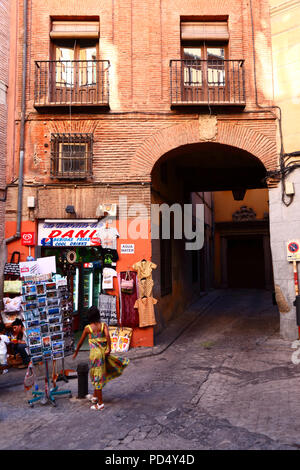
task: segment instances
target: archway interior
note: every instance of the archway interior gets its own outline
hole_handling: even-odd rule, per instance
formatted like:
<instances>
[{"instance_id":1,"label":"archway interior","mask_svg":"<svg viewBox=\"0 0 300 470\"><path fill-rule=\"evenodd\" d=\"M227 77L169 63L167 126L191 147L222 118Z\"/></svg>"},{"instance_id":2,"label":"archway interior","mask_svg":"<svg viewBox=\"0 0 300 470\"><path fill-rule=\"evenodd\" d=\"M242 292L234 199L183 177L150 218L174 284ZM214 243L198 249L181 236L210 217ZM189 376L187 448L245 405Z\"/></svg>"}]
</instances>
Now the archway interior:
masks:
<instances>
[{"instance_id":1,"label":"archway interior","mask_svg":"<svg viewBox=\"0 0 300 470\"><path fill-rule=\"evenodd\" d=\"M170 240L152 240L152 259L160 267L155 273L155 295L160 298L160 317L166 319L181 311L200 293L215 288L270 288L272 284L272 270L269 246L268 211L267 197L268 192L265 180L266 170L260 159L241 149L213 142L205 142L178 147L163 155L155 164L152 171L152 204L204 204L205 219L204 238L204 247L196 251L186 251L185 240L178 240L171 236ZM251 193L252 202L257 200L259 205L263 199L265 205L264 213L257 214L249 207L244 208L245 202ZM232 190L246 190L246 200L234 201ZM221 218L226 209L227 217ZM233 212L238 213L234 221ZM242 257L239 249L243 250ZM215 219L218 213L219 220Z\"/></svg>"},{"instance_id":2,"label":"archway interior","mask_svg":"<svg viewBox=\"0 0 300 470\"><path fill-rule=\"evenodd\" d=\"M157 181L157 177L164 165L170 166L175 170L177 178L181 180L186 188L191 192L200 191L214 191L238 189L242 187L248 189L267 188L264 179L266 175L266 169L259 159L246 151L238 148L211 142L206 143L192 144L177 148L167 153L161 157L155 165L152 172L152 181Z\"/></svg>"}]
</instances>

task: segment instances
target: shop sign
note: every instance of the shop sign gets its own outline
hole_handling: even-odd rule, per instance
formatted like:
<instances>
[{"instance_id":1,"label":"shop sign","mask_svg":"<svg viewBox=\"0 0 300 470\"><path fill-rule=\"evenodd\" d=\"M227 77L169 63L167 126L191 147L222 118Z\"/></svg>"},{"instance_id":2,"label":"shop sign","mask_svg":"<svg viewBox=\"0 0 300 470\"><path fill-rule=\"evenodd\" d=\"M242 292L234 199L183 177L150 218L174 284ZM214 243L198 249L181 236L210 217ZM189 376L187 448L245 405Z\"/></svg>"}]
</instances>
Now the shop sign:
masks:
<instances>
[{"instance_id":1,"label":"shop sign","mask_svg":"<svg viewBox=\"0 0 300 470\"><path fill-rule=\"evenodd\" d=\"M22 232L21 235L21 242L22 246L34 246L35 244L35 233L33 232Z\"/></svg>"},{"instance_id":2,"label":"shop sign","mask_svg":"<svg viewBox=\"0 0 300 470\"><path fill-rule=\"evenodd\" d=\"M38 245L41 246L65 247L72 246L99 246L101 242L98 236L98 231L103 224L104 223L88 223L78 221L73 223L58 223L40 222L38 229Z\"/></svg>"},{"instance_id":3,"label":"shop sign","mask_svg":"<svg viewBox=\"0 0 300 470\"><path fill-rule=\"evenodd\" d=\"M300 261L300 240L290 240L287 244L287 260L290 261Z\"/></svg>"},{"instance_id":4,"label":"shop sign","mask_svg":"<svg viewBox=\"0 0 300 470\"><path fill-rule=\"evenodd\" d=\"M121 244L121 254L134 254L135 250L135 244Z\"/></svg>"}]
</instances>

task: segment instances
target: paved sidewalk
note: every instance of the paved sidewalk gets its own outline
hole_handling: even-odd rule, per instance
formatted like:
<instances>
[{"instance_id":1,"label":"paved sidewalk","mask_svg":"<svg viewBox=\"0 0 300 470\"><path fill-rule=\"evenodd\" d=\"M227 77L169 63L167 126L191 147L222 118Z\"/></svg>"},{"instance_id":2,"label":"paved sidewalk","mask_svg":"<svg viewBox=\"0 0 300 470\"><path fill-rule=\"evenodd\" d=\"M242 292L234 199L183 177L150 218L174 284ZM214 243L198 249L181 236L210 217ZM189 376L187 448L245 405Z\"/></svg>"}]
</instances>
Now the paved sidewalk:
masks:
<instances>
[{"instance_id":1,"label":"paved sidewalk","mask_svg":"<svg viewBox=\"0 0 300 470\"><path fill-rule=\"evenodd\" d=\"M197 320L199 316L205 313L213 304L221 294L220 291L212 291L202 297L191 305L185 312L185 313L171 320L167 326L155 339L156 345L153 347L143 347L133 348L125 353L118 353L118 355L127 357L131 360L139 359L161 354L188 328ZM8 374L0 377L0 388L8 388L23 384L26 369L18 369L10 368ZM74 362L70 356L65 359L65 365L66 369L76 369L78 363L88 361L88 350L81 350L75 361Z\"/></svg>"},{"instance_id":2,"label":"paved sidewalk","mask_svg":"<svg viewBox=\"0 0 300 470\"><path fill-rule=\"evenodd\" d=\"M57 399L57 406L37 404L32 410L26 403L32 392L24 392L23 384L24 370L14 370L0 378L0 418L1 424L0 449L103 449L108 451L123 450L217 450L225 449L240 450L298 450L300 446L300 408L298 404L300 368L291 361L292 352L291 343L282 340L279 335L279 316L277 308L273 306L270 293L263 291L215 291L201 298L180 317L176 318L157 338L157 345L152 348L132 349L126 355L132 360L123 375L107 384L103 390L104 410L100 412L91 411L89 401L77 399L77 379L58 383L60 389L70 389L74 397ZM78 353L78 361L67 358L66 367L76 368L77 362L88 362L88 351ZM41 389L44 385L38 380Z\"/></svg>"}]
</instances>

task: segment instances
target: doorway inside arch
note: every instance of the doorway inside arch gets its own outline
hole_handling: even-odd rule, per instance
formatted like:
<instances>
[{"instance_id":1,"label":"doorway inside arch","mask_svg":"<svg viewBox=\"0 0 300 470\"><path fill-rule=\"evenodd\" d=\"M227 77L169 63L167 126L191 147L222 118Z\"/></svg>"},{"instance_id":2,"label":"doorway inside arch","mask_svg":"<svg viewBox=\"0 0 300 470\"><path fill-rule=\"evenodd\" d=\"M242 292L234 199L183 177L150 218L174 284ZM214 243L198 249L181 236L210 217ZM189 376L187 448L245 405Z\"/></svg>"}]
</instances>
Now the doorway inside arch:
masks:
<instances>
[{"instance_id":1,"label":"doorway inside arch","mask_svg":"<svg viewBox=\"0 0 300 470\"><path fill-rule=\"evenodd\" d=\"M273 280L269 232L268 203L268 189L265 181L266 169L259 159L244 150L221 144L211 142L188 145L176 148L161 157L152 169L152 204L166 204L170 207L174 204L179 204L183 209L185 204L191 204L193 208L193 225L196 229L196 205L202 205L204 209L204 243L200 250L186 250L186 239L178 239L172 228L174 221L171 214L171 229L169 238L152 240L152 259L159 267L154 274L155 289L154 295L161 300L158 305L160 316L165 321L183 310L198 297L214 289L258 289L273 290Z\"/></svg>"}]
</instances>

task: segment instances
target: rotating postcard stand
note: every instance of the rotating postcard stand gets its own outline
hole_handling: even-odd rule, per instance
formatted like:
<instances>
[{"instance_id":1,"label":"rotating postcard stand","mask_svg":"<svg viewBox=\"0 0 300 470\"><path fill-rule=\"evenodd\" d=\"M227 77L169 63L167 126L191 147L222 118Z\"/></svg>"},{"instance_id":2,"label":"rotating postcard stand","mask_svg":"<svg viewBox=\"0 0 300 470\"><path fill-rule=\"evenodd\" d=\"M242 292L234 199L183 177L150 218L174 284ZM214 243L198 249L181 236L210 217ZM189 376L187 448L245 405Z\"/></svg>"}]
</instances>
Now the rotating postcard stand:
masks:
<instances>
[{"instance_id":1,"label":"rotating postcard stand","mask_svg":"<svg viewBox=\"0 0 300 470\"><path fill-rule=\"evenodd\" d=\"M48 361L46 358L44 362L45 368L45 386L44 391L40 391L36 390L32 392L33 398L28 401L29 407L33 407L36 402L40 400L43 405L49 403L55 407L56 405L55 397L68 395L69 398L71 398L72 394L71 390L58 390L58 386L55 385L53 388L50 388L49 370L48 365Z\"/></svg>"},{"instance_id":2,"label":"rotating postcard stand","mask_svg":"<svg viewBox=\"0 0 300 470\"><path fill-rule=\"evenodd\" d=\"M58 390L55 378L53 381L54 387L50 389L49 366L49 361L52 361L54 371L56 365L56 361L64 359L65 346L63 313L60 306L61 302L56 283L53 279L51 274L26 277L23 278L22 291L22 303L26 327L27 343L33 366L37 364L43 363L45 370L45 382L44 391L35 390L32 392L33 398L28 401L29 406L33 407L35 402L39 401L43 404L49 403L56 407L55 397L62 396L66 396L71 397L71 390Z\"/></svg>"}]
</instances>

